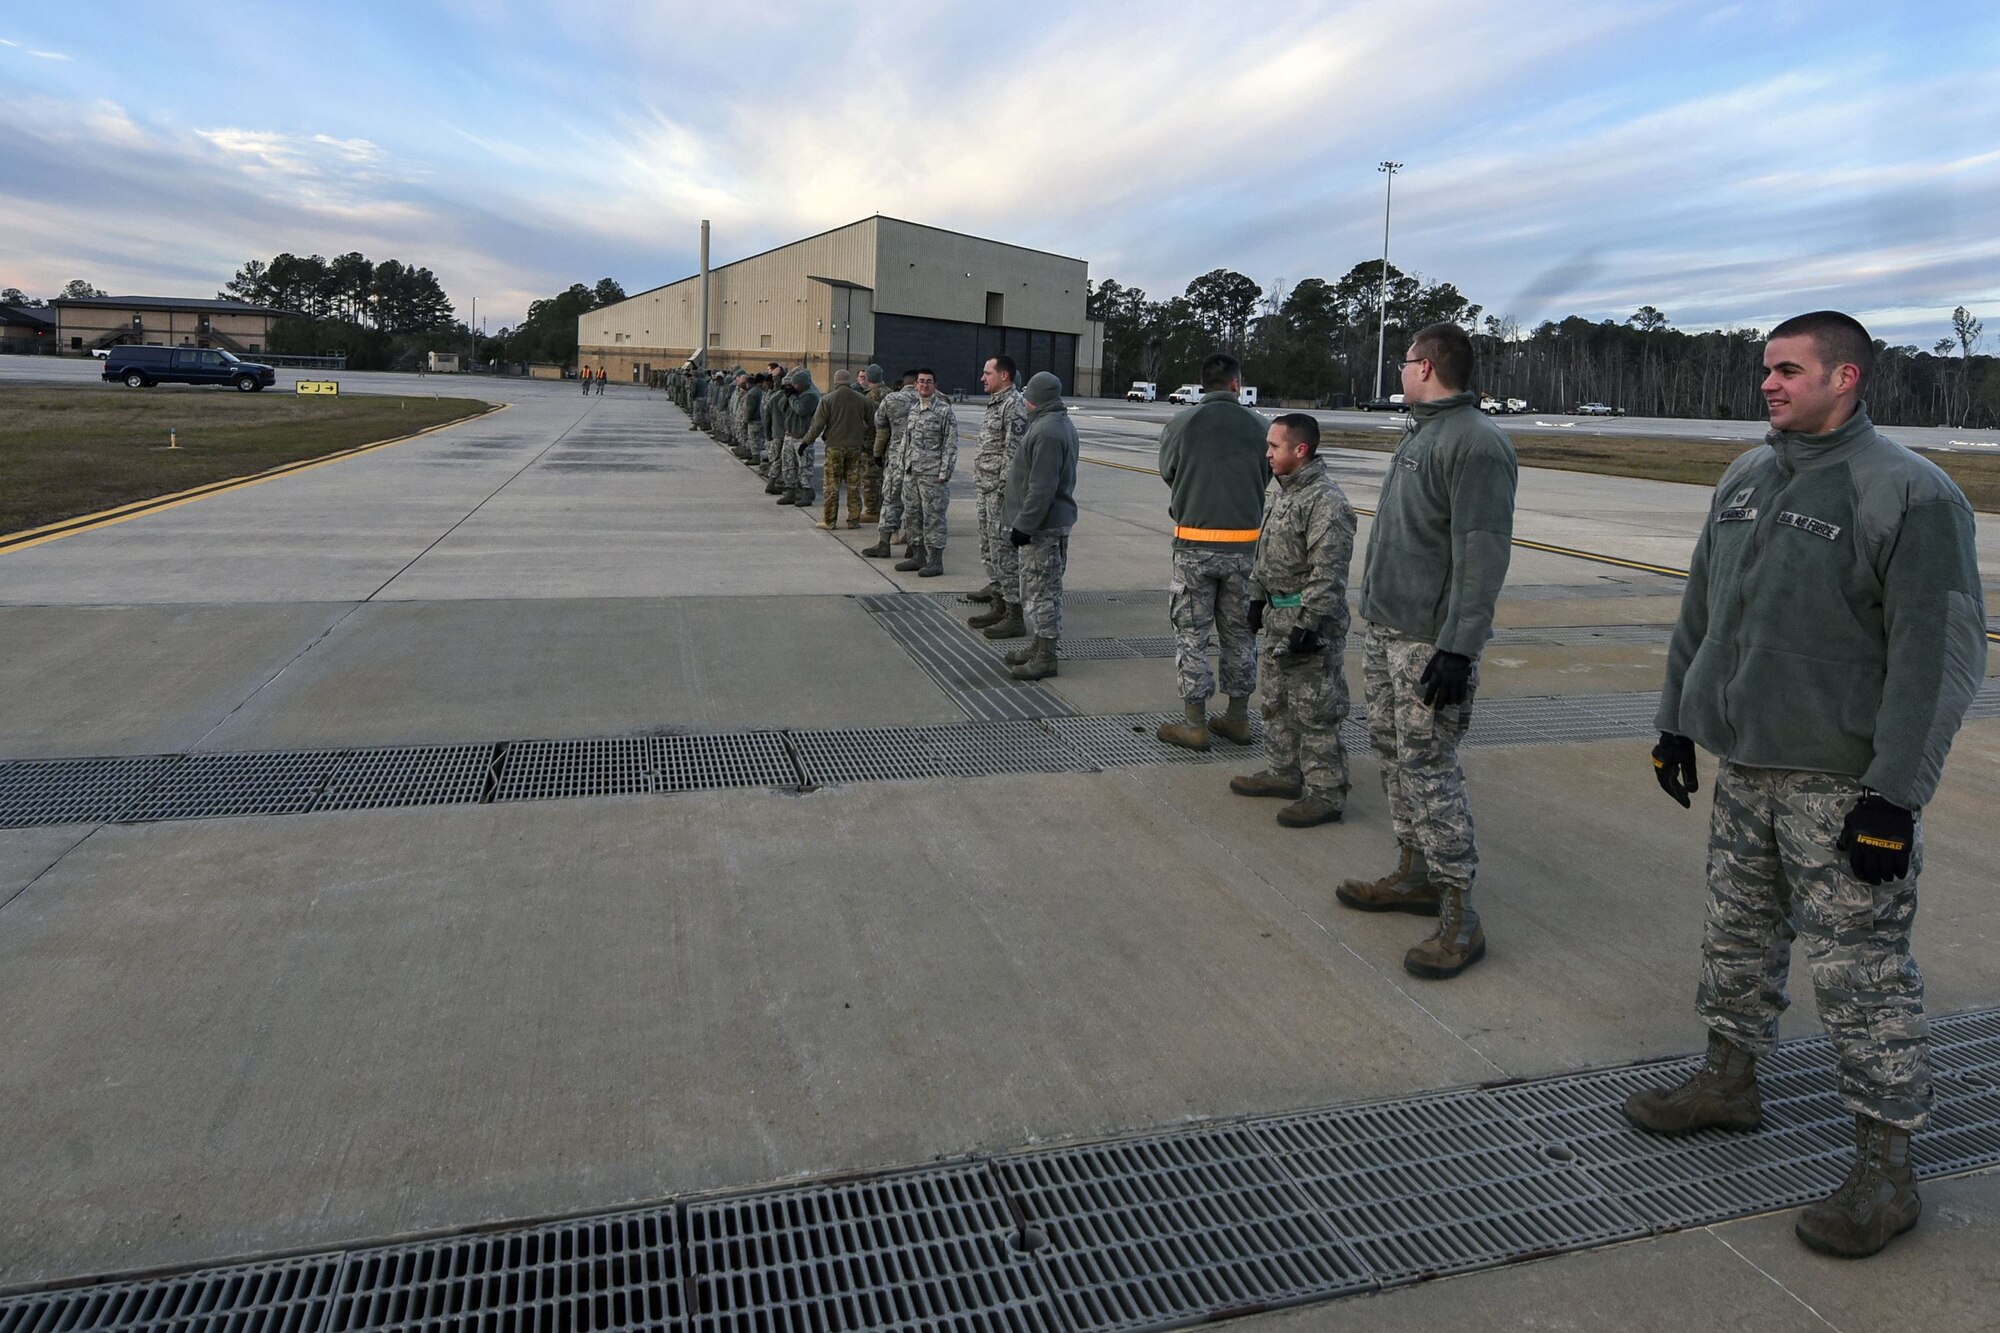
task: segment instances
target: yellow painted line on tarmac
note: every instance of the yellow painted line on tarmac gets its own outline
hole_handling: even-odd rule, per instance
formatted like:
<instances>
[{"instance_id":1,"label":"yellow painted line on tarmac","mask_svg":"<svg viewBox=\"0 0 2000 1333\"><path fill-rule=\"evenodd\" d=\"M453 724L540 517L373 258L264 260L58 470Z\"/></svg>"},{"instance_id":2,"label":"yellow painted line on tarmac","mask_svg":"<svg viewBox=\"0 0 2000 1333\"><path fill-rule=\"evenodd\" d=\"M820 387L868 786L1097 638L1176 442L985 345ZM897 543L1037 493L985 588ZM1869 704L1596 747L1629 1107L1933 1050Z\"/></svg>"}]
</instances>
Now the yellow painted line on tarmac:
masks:
<instances>
[{"instance_id":1,"label":"yellow painted line on tarmac","mask_svg":"<svg viewBox=\"0 0 2000 1333\"><path fill-rule=\"evenodd\" d=\"M0 554L25 550L72 535L98 530L139 517L162 512L200 500L323 466L474 421L506 409L512 404L497 404L480 413L428 427L409 434L354 447L315 458L296 461L243 477L224 479L190 489L135 502L0 537Z\"/></svg>"}]
</instances>

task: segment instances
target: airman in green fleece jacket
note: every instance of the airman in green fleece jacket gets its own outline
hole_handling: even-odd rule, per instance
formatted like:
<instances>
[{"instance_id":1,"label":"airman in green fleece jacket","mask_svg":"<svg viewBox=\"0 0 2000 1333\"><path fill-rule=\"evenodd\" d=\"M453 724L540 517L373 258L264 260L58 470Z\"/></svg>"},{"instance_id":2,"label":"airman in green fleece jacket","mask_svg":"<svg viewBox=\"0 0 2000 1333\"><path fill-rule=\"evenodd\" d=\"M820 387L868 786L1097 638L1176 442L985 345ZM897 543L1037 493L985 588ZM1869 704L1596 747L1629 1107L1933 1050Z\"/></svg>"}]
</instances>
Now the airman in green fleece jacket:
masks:
<instances>
[{"instance_id":1,"label":"airman in green fleece jacket","mask_svg":"<svg viewBox=\"0 0 2000 1333\"><path fill-rule=\"evenodd\" d=\"M1804 946L1820 1016L1838 1056L1840 1094L1855 1116L1856 1161L1839 1191L1802 1212L1794 1229L1808 1247L1847 1258L1872 1254L1915 1224L1922 1208L1909 1163L1909 1137L1929 1116L1931 1082L1921 974L1909 950L1922 850L1917 817L1936 789L1950 743L1983 679L1987 641L1972 510L1941 469L1876 433L1858 396L1875 351L1865 329L1846 314L1821 310L1774 328L1763 355L1772 432L1723 474L1698 541L1669 655L1652 761L1662 788L1685 807L1696 786L1695 745L1721 758L1709 830L1708 899L1697 1010L1709 1032L1708 1060L1683 1084L1633 1093L1624 1110L1638 1126L1661 1133L1760 1125L1756 1062L1776 1042L1793 938Z\"/></svg>"},{"instance_id":2,"label":"airman in green fleece jacket","mask_svg":"<svg viewBox=\"0 0 2000 1333\"><path fill-rule=\"evenodd\" d=\"M1358 910L1437 915L1437 931L1405 953L1405 970L1431 980L1456 976L1485 954L1483 927L1469 900L1478 862L1458 746L1471 721L1478 680L1478 657L1491 632L1494 609L1508 566L1518 465L1509 439L1478 410L1470 386L1474 359L1469 336L1459 326L1439 324L1417 333L1402 365L1402 385L1412 421L1389 463L1369 537L1359 600L1363 621L1363 676L1371 744L1378 758L1399 851L1398 867L1377 881L1345 880L1336 891L1338 902Z\"/></svg>"}]
</instances>

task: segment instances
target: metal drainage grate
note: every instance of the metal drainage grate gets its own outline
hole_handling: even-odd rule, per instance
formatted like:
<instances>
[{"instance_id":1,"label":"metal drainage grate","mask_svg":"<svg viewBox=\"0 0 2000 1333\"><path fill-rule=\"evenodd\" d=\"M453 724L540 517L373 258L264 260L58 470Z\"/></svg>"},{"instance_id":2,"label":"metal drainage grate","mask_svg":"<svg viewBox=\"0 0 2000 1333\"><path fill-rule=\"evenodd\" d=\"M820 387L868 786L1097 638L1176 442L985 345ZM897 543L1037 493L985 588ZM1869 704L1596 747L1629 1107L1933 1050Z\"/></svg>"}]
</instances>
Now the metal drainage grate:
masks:
<instances>
[{"instance_id":1,"label":"metal drainage grate","mask_svg":"<svg viewBox=\"0 0 2000 1333\"><path fill-rule=\"evenodd\" d=\"M647 793L652 789L651 750L645 736L587 740L548 740L516 742L506 747L494 800L505 801Z\"/></svg>"},{"instance_id":2,"label":"metal drainage grate","mask_svg":"<svg viewBox=\"0 0 2000 1333\"><path fill-rule=\"evenodd\" d=\"M1046 1229L1047 1245L1038 1253L1077 1330L1130 1330L1174 1327L1253 1307L1266 1307L1365 1290L1377 1285L1366 1267L1252 1132L1237 1126L997 1158L996 1169L1031 1227Z\"/></svg>"},{"instance_id":3,"label":"metal drainage grate","mask_svg":"<svg viewBox=\"0 0 2000 1333\"><path fill-rule=\"evenodd\" d=\"M1506 1108L1476 1094L1458 1094L1256 1123L1256 1134L1354 1246L1371 1271L1385 1284L1467 1271L1550 1250L1600 1244L1647 1235L1650 1229L1633 1212L1514 1124Z\"/></svg>"},{"instance_id":4,"label":"metal drainage grate","mask_svg":"<svg viewBox=\"0 0 2000 1333\"><path fill-rule=\"evenodd\" d=\"M1767 1126L1757 1133L1658 1139L1627 1127L1617 1108L1632 1088L1675 1081L1696 1065L1694 1057L1241 1121L909 1171L407 1244L0 1298L0 1333L132 1333L154 1329L298 1333L482 1329L819 1330L1150 1330L1506 1263L1790 1206L1830 1191L1848 1162L1851 1117L1835 1095L1832 1046L1824 1037L1784 1043L1762 1062ZM1915 1140L1917 1172L1926 1179L2000 1163L2000 1010L1934 1019L1939 1091L1933 1126Z\"/></svg>"},{"instance_id":5,"label":"metal drainage grate","mask_svg":"<svg viewBox=\"0 0 2000 1333\"><path fill-rule=\"evenodd\" d=\"M116 817L122 822L296 813L309 810L347 755L339 750L190 755Z\"/></svg>"},{"instance_id":6,"label":"metal drainage grate","mask_svg":"<svg viewBox=\"0 0 2000 1333\"><path fill-rule=\"evenodd\" d=\"M784 737L776 731L718 735L660 736L651 738L655 791L668 792L744 787L792 788L803 780L786 747Z\"/></svg>"},{"instance_id":7,"label":"metal drainage grate","mask_svg":"<svg viewBox=\"0 0 2000 1333\"><path fill-rule=\"evenodd\" d=\"M1088 766L1055 736L1033 721L952 727L847 729L791 733L805 778L814 785L864 781L903 780L952 776L975 776L1014 772L1081 771Z\"/></svg>"},{"instance_id":8,"label":"metal drainage grate","mask_svg":"<svg viewBox=\"0 0 2000 1333\"><path fill-rule=\"evenodd\" d=\"M183 760L178 756L32 761L0 765L0 828L107 821L113 819L137 797Z\"/></svg>"},{"instance_id":9,"label":"metal drainage grate","mask_svg":"<svg viewBox=\"0 0 2000 1333\"><path fill-rule=\"evenodd\" d=\"M475 803L482 799L493 770L495 746L468 744L445 746L418 746L354 751L340 768L312 810L323 811Z\"/></svg>"},{"instance_id":10,"label":"metal drainage grate","mask_svg":"<svg viewBox=\"0 0 2000 1333\"><path fill-rule=\"evenodd\" d=\"M930 598L877 596L859 599L914 660L967 715L978 721L1022 720L1069 715L1074 711L1049 691L1030 682L1015 681L984 638L975 636L938 602Z\"/></svg>"},{"instance_id":11,"label":"metal drainage grate","mask_svg":"<svg viewBox=\"0 0 2000 1333\"><path fill-rule=\"evenodd\" d=\"M329 1333L430 1333L443 1330L640 1330L675 1333L682 1315L674 1209L662 1208L531 1228L349 1253L340 1273L337 1299L326 1327Z\"/></svg>"},{"instance_id":12,"label":"metal drainage grate","mask_svg":"<svg viewBox=\"0 0 2000 1333\"><path fill-rule=\"evenodd\" d=\"M812 1186L689 1205L686 1218L691 1327L698 1331L741 1331L898 1329L952 1331L1061 1330L1034 1255L1020 1247L1020 1232L985 1167L965 1166L900 1174L840 1185Z\"/></svg>"},{"instance_id":13,"label":"metal drainage grate","mask_svg":"<svg viewBox=\"0 0 2000 1333\"><path fill-rule=\"evenodd\" d=\"M0 1300L0 1333L197 1333L319 1333L336 1284L342 1256L333 1254L290 1262L212 1269L177 1277L79 1287Z\"/></svg>"}]
</instances>

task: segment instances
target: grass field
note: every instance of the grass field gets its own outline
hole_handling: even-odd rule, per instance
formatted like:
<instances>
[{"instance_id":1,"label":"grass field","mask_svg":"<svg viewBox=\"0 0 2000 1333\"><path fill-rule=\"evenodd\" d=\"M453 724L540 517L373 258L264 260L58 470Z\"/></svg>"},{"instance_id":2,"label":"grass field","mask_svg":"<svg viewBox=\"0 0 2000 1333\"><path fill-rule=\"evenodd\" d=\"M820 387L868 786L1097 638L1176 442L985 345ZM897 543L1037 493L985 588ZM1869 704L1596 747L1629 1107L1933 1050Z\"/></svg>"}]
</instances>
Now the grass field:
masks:
<instances>
[{"instance_id":1,"label":"grass field","mask_svg":"<svg viewBox=\"0 0 2000 1333\"><path fill-rule=\"evenodd\" d=\"M1542 433L1509 433L1522 465L1713 486L1729 463L1755 445L1757 440L1726 443L1666 438L1628 437L1579 437ZM1922 454L1951 476L1978 511L2000 512L2000 457L1981 454L1929 452ZM1321 443L1334 447L1392 453L1396 437L1386 433L1335 429L1324 432ZM1884 432L1894 439L1894 430Z\"/></svg>"},{"instance_id":2,"label":"grass field","mask_svg":"<svg viewBox=\"0 0 2000 1333\"><path fill-rule=\"evenodd\" d=\"M222 390L129 389L0 387L0 536L69 518L331 454L481 413L489 405L469 399L353 396L314 398L271 392L245 394ZM169 431L177 432L179 449L168 450Z\"/></svg>"}]
</instances>

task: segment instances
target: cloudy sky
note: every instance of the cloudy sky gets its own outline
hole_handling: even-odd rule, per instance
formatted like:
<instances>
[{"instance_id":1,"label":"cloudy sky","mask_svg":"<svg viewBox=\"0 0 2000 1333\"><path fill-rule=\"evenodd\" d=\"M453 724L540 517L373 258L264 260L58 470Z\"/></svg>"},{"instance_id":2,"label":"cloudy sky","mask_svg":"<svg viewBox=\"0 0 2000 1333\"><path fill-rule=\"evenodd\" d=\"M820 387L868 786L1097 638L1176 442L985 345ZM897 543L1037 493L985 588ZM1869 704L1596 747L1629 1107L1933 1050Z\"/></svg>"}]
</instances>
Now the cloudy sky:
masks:
<instances>
[{"instance_id":1,"label":"cloudy sky","mask_svg":"<svg viewBox=\"0 0 2000 1333\"><path fill-rule=\"evenodd\" d=\"M1338 275L1381 252L1384 158L1398 159L1391 258L1526 324L1571 313L1619 318L1650 302L1683 328L1759 325L1820 305L1853 309L1883 337L1929 346L1960 303L2000 324L2000 7L1991 0L1616 0L1370 0L1322 4L925 3L702 5L494 0L305 6L238 0L215 5L0 5L0 284L47 296L77 276L114 292L209 296L252 256L355 250L433 267L464 315L474 297L490 330L520 317L530 299L608 274L634 292L692 271L698 219L714 220L716 263L877 212L1087 258L1092 272L1166 297L1215 266L1243 270L1264 285Z\"/></svg>"}]
</instances>

